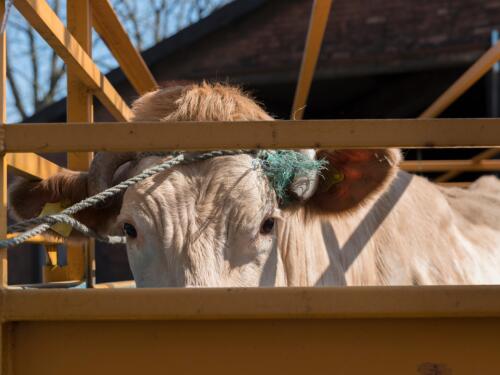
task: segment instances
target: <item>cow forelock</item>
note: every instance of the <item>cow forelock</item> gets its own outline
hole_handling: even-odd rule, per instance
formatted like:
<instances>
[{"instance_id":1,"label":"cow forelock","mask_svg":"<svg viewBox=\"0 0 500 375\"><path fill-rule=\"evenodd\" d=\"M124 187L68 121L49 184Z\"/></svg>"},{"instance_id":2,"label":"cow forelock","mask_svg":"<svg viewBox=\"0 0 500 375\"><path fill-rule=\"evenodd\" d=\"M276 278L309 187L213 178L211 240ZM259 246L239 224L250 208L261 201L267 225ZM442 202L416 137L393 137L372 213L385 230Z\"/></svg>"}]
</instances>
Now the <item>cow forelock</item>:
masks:
<instances>
[{"instance_id":1,"label":"cow forelock","mask_svg":"<svg viewBox=\"0 0 500 375\"><path fill-rule=\"evenodd\" d=\"M146 180L126 192L118 224L131 223L136 229L138 238L128 238L127 249L130 263L137 285L142 287L179 286L253 286L277 284L279 275L275 231L268 234L259 231L265 218L276 218L279 214L275 196L262 172L249 155L227 156L177 167ZM149 161L144 161L140 164L141 170ZM152 159L151 164L157 161Z\"/></svg>"}]
</instances>

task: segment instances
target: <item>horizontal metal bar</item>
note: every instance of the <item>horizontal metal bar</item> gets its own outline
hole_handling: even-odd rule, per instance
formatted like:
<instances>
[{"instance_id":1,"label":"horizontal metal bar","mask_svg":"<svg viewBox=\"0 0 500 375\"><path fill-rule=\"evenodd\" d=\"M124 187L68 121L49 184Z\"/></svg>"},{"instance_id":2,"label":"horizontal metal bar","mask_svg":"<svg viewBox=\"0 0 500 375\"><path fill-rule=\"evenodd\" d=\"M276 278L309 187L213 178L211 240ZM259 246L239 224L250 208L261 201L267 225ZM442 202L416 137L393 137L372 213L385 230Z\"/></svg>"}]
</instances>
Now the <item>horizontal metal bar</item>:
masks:
<instances>
[{"instance_id":1,"label":"horizontal metal bar","mask_svg":"<svg viewBox=\"0 0 500 375\"><path fill-rule=\"evenodd\" d=\"M238 288L234 289L218 288L114 289L60 291L0 290L0 314L4 321L126 320L259 319L336 318L357 317L362 318L387 317L500 317L500 286L449 286L411 287L285 288Z\"/></svg>"},{"instance_id":2,"label":"horizontal metal bar","mask_svg":"<svg viewBox=\"0 0 500 375\"><path fill-rule=\"evenodd\" d=\"M65 169L34 153L17 153L15 154L10 154L6 155L6 160L10 170L17 175L32 179L45 179Z\"/></svg>"},{"instance_id":3,"label":"horizontal metal bar","mask_svg":"<svg viewBox=\"0 0 500 375\"><path fill-rule=\"evenodd\" d=\"M496 148L494 149L489 149L484 151L473 157L470 161L475 164L480 163L485 159L492 158L496 156L500 153L500 149ZM449 180L459 175L462 171L460 170L454 170L446 173L438 177L435 181L440 182L444 182Z\"/></svg>"},{"instance_id":4,"label":"horizontal metal bar","mask_svg":"<svg viewBox=\"0 0 500 375\"><path fill-rule=\"evenodd\" d=\"M67 281L55 281L47 283L23 284L9 285L9 289L13 290L26 289L67 289L76 287L82 284L82 281L78 280L69 280Z\"/></svg>"},{"instance_id":5,"label":"horizontal metal bar","mask_svg":"<svg viewBox=\"0 0 500 375\"><path fill-rule=\"evenodd\" d=\"M291 149L308 148L370 148L393 147L416 148L481 147L500 147L500 119L406 119L404 120L313 120L291 121L203 122L97 123L93 126L68 126L64 124L21 124L14 126L3 126L6 152L24 152L28 151L43 152L78 151L138 151L185 150L286 148Z\"/></svg>"},{"instance_id":6,"label":"horizontal metal bar","mask_svg":"<svg viewBox=\"0 0 500 375\"><path fill-rule=\"evenodd\" d=\"M44 235L38 235L32 237L26 241L25 242L25 243L34 244L53 245L64 244L65 242L62 238L54 237L56 236ZM8 234L7 235L7 239L18 237L20 233L10 233Z\"/></svg>"},{"instance_id":7,"label":"horizontal metal bar","mask_svg":"<svg viewBox=\"0 0 500 375\"><path fill-rule=\"evenodd\" d=\"M130 109L108 80L99 70L91 58L65 27L59 18L45 0L15 0L15 6L20 12L54 50L64 61L68 65L75 69L76 73L83 83L87 85L111 114L119 121L126 121L131 117L132 113Z\"/></svg>"},{"instance_id":8,"label":"horizontal metal bar","mask_svg":"<svg viewBox=\"0 0 500 375\"><path fill-rule=\"evenodd\" d=\"M135 281L131 280L129 281L123 281L111 282L101 283L95 284L93 288L98 289L104 289L125 288L135 288L136 286Z\"/></svg>"},{"instance_id":9,"label":"horizontal metal bar","mask_svg":"<svg viewBox=\"0 0 500 375\"><path fill-rule=\"evenodd\" d=\"M424 161L404 161L400 166L405 170L411 172L438 172L451 170L472 171L482 172L483 171L500 171L500 160L485 160L475 163L470 160L426 160Z\"/></svg>"},{"instance_id":10,"label":"horizontal metal bar","mask_svg":"<svg viewBox=\"0 0 500 375\"><path fill-rule=\"evenodd\" d=\"M451 105L490 70L493 65L500 59L500 42L498 42L484 53L465 73L461 76L438 98L419 116L425 118L437 117Z\"/></svg>"},{"instance_id":11,"label":"horizontal metal bar","mask_svg":"<svg viewBox=\"0 0 500 375\"><path fill-rule=\"evenodd\" d=\"M455 187L466 188L470 186L471 184L471 182L438 182L437 184L442 186L451 187Z\"/></svg>"}]
</instances>

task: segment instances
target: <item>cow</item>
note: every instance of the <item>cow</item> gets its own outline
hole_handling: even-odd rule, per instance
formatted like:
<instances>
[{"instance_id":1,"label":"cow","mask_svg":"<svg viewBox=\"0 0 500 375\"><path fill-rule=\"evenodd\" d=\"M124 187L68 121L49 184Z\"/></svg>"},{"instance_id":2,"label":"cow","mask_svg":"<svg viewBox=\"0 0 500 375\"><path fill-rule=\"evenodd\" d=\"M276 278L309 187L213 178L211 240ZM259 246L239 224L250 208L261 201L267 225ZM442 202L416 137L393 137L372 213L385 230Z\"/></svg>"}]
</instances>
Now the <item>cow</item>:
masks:
<instances>
[{"instance_id":1,"label":"cow","mask_svg":"<svg viewBox=\"0 0 500 375\"><path fill-rule=\"evenodd\" d=\"M500 181L494 176L483 176L468 188L444 187L400 169L401 153L398 149L337 150L300 150L308 159L323 160L323 169L298 176L288 186L290 199L286 204L279 199L255 152L221 156L177 166L146 179L127 189L123 195L78 214L77 218L101 234L121 232L127 237L127 254L137 287L226 287L477 284L500 283ZM74 203L172 157L168 154L120 153L99 152L87 172L66 171L42 181L17 180L11 187L9 194L11 213L19 220L37 217L47 202ZM264 121L273 119L261 106L239 88L216 83L202 83L166 87L140 97L133 105L134 121Z\"/></svg>"}]
</instances>

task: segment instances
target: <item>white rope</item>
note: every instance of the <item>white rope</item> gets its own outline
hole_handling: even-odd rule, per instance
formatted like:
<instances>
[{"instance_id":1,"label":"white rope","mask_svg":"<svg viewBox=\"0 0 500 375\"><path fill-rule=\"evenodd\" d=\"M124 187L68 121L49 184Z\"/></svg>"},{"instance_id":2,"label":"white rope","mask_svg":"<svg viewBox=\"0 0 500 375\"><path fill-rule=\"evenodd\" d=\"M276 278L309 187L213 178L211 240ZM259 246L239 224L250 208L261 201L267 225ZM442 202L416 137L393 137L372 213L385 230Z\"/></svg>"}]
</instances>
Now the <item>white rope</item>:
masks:
<instances>
[{"instance_id":1,"label":"white rope","mask_svg":"<svg viewBox=\"0 0 500 375\"><path fill-rule=\"evenodd\" d=\"M234 151L213 151L201 154L197 154L186 158L184 154L181 154L160 164L147 169L138 175L72 205L59 213L32 219L17 223L8 227L8 233L25 231L17 236L10 239L0 241L0 248L4 248L18 245L26 241L32 237L43 233L50 229L53 225L60 223L68 224L76 230L85 235L106 243L125 243L127 238L120 236L103 236L98 234L88 227L71 216L85 209L95 206L124 191L129 187L145 179L164 171L177 165L210 159L214 157L228 155L235 155L247 152L243 150L238 150Z\"/></svg>"}]
</instances>

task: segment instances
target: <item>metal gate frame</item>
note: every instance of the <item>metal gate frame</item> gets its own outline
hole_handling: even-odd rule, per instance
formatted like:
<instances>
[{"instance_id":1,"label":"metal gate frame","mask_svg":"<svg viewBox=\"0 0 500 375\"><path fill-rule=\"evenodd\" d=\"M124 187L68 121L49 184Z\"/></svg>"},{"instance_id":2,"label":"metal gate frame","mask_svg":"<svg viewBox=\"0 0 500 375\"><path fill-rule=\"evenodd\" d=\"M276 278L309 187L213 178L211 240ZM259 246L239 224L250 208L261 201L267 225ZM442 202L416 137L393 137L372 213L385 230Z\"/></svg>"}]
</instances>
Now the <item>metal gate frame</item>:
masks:
<instances>
[{"instance_id":1,"label":"metal gate frame","mask_svg":"<svg viewBox=\"0 0 500 375\"><path fill-rule=\"evenodd\" d=\"M496 373L500 372L500 286L397 287L299 288L255 289L71 290L14 290L7 286L7 250L0 248L0 286L1 374L31 374L169 373L285 373L459 374ZM47 178L61 169L33 152L70 152L70 166L79 169L87 168L93 151L138 151L175 149L198 150L241 148L271 148L488 147L492 148L468 161L429 161L404 163L402 168L415 171L449 171L438 180L447 181L451 175L467 170L500 170L499 161L482 161L500 152L500 119L435 120L437 116L492 67L500 56L500 43L491 48L417 120L308 120L232 123L127 123L131 110L92 61L88 35L92 26L101 34L139 95L154 89L157 85L107 0L68 0L68 24L66 28L44 0L14 0L15 6L68 65L68 121L88 126L70 126L66 124L6 125L5 80L6 61L5 34L0 38L0 105L2 125L0 129L0 238L6 238L7 204L7 169L32 178ZM328 0L315 0L292 113L294 119L302 118L332 3ZM46 272L47 281L82 279L91 275L92 253L90 244L86 249L75 248L68 269L58 275ZM93 123L91 94L95 95L120 123ZM4 3L0 1L0 18L4 12Z\"/></svg>"}]
</instances>

